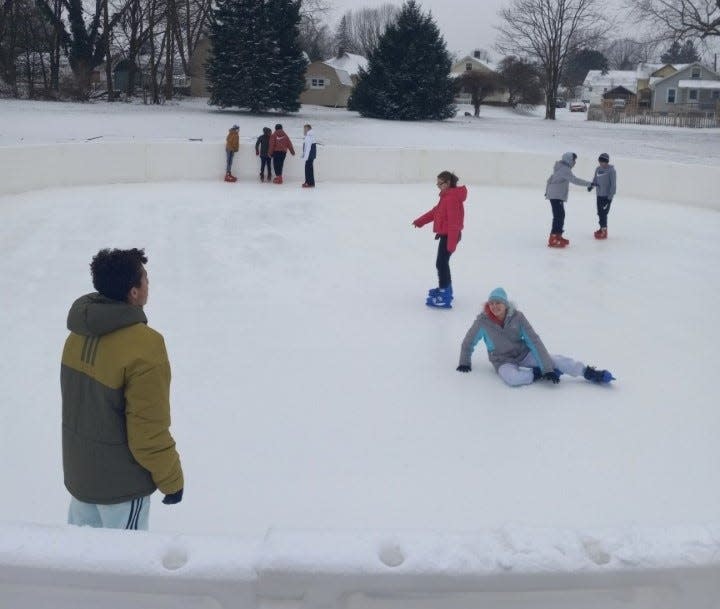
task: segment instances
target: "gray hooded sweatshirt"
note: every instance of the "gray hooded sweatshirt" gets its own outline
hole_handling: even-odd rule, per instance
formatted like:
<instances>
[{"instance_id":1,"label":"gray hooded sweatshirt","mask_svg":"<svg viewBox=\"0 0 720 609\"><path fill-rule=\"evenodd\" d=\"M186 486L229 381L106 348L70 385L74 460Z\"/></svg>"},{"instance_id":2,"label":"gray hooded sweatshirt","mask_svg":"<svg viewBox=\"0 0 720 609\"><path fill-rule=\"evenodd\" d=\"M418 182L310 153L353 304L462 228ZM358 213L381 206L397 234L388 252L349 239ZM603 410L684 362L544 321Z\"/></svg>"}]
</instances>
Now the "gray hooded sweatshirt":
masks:
<instances>
[{"instance_id":1,"label":"gray hooded sweatshirt","mask_svg":"<svg viewBox=\"0 0 720 609\"><path fill-rule=\"evenodd\" d=\"M615 195L617 182L615 169L613 165L608 164L607 167L600 166L596 168L593 180L596 185L596 193L598 197L605 197L611 200Z\"/></svg>"},{"instance_id":2,"label":"gray hooded sweatshirt","mask_svg":"<svg viewBox=\"0 0 720 609\"><path fill-rule=\"evenodd\" d=\"M496 371L502 364L519 364L531 351L543 373L554 371L553 362L543 343L523 314L510 303L508 307L504 323L500 326L484 311L479 315L466 334L461 347L459 365L470 366L472 354L477 343L484 339L486 345L489 359Z\"/></svg>"},{"instance_id":3,"label":"gray hooded sweatshirt","mask_svg":"<svg viewBox=\"0 0 720 609\"><path fill-rule=\"evenodd\" d=\"M545 194L545 198L552 200L568 201L569 183L587 187L592 183L576 177L572 172L573 153L569 152L563 154L561 160L556 162L554 166L553 173L548 179Z\"/></svg>"}]
</instances>

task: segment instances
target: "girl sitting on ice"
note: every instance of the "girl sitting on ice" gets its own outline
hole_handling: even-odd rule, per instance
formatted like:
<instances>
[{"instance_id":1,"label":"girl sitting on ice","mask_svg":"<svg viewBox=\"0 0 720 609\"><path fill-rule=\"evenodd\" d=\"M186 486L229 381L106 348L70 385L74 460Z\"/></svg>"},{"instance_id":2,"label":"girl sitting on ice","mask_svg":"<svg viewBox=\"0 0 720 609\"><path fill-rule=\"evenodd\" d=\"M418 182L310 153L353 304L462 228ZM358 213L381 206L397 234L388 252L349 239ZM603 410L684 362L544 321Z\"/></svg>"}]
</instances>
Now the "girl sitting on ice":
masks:
<instances>
[{"instance_id":1,"label":"girl sitting on ice","mask_svg":"<svg viewBox=\"0 0 720 609\"><path fill-rule=\"evenodd\" d=\"M549 355L541 340L523 314L508 301L505 290L499 286L491 292L483 310L468 331L462 344L458 371L468 373L471 369L471 358L475 345L483 339L486 343L489 359L504 382L511 386L527 385L541 379L559 383L561 374L567 374L574 377L582 376L589 381L596 383L608 383L615 379L609 371L597 369L562 355Z\"/></svg>"}]
</instances>

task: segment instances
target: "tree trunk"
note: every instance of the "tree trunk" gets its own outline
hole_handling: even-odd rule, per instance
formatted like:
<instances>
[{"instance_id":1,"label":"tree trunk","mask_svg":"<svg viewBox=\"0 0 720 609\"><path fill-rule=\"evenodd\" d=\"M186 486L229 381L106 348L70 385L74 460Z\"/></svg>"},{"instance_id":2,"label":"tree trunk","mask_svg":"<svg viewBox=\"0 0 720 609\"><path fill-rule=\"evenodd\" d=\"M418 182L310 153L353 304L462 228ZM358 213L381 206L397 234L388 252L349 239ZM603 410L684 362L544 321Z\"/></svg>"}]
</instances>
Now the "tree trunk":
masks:
<instances>
[{"instance_id":1,"label":"tree trunk","mask_svg":"<svg viewBox=\"0 0 720 609\"><path fill-rule=\"evenodd\" d=\"M104 0L103 28L104 28L106 48L105 49L107 92L107 101L110 102L114 101L114 96L112 74L111 47L111 36L109 30L109 10L108 6L109 0Z\"/></svg>"}]
</instances>

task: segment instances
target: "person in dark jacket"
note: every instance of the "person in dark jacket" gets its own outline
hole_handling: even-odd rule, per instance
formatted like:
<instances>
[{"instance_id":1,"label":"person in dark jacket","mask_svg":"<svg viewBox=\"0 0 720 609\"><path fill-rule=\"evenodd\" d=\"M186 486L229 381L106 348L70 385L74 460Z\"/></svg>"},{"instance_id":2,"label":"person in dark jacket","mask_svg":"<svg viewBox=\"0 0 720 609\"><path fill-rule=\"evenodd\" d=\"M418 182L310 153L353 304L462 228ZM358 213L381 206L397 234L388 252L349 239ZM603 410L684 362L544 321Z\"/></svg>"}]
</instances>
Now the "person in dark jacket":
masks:
<instances>
[{"instance_id":1,"label":"person in dark jacket","mask_svg":"<svg viewBox=\"0 0 720 609\"><path fill-rule=\"evenodd\" d=\"M269 149L269 153L272 158L274 167L275 177L272 181L277 184L282 184L283 180L282 176L285 159L288 151L294 156L295 152L294 148L290 139L284 131L281 124L275 124L275 130L270 137Z\"/></svg>"},{"instance_id":2,"label":"person in dark jacket","mask_svg":"<svg viewBox=\"0 0 720 609\"><path fill-rule=\"evenodd\" d=\"M265 182L265 168L267 168L267 181L270 182L272 178L271 163L271 157L269 151L271 131L270 127L263 127L263 134L257 138L255 145L256 156L260 157L261 164L260 173L260 178L261 182Z\"/></svg>"},{"instance_id":3,"label":"person in dark jacket","mask_svg":"<svg viewBox=\"0 0 720 609\"><path fill-rule=\"evenodd\" d=\"M498 374L507 385L514 386L526 385L538 380L546 380L556 384L560 382L560 375L565 374L575 377L582 376L589 381L596 383L608 383L615 379L608 370L599 370L563 355L550 355L538 335L523 314L510 302L504 289L499 286L491 292L483 309L467 332L462 344L457 372L471 372L471 356L478 342L485 340L489 359Z\"/></svg>"},{"instance_id":4,"label":"person in dark jacket","mask_svg":"<svg viewBox=\"0 0 720 609\"><path fill-rule=\"evenodd\" d=\"M68 522L73 525L129 529L148 529L150 497L157 488L164 494L163 504L179 503L183 497L184 479L180 459L170 430L170 366L162 335L148 326L143 308L148 298L149 283L144 265L148 261L143 249L103 249L93 259L91 265L93 284L97 292L80 297L70 308L67 323L70 332L63 349L61 369L62 417L62 443L64 482L71 495Z\"/></svg>"},{"instance_id":5,"label":"person in dark jacket","mask_svg":"<svg viewBox=\"0 0 720 609\"><path fill-rule=\"evenodd\" d=\"M458 185L458 177L450 171L444 171L438 174L436 184L440 192L440 199L436 206L412 222L413 226L419 228L432 221L435 238L438 242L436 265L438 276L438 287L430 289L426 301L427 306L442 308L452 308L453 293L449 263L449 259L454 252L461 238L464 218L464 202L467 196L467 187Z\"/></svg>"}]
</instances>

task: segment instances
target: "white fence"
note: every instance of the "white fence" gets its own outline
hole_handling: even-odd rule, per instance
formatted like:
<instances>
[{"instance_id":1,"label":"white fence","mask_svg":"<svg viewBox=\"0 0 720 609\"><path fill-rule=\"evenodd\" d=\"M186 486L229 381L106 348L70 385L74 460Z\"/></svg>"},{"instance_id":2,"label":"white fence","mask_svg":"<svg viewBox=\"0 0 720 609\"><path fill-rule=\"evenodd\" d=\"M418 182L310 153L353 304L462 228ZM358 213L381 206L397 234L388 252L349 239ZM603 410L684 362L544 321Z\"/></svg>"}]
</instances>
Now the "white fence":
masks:
<instances>
[{"instance_id":1,"label":"white fence","mask_svg":"<svg viewBox=\"0 0 720 609\"><path fill-rule=\"evenodd\" d=\"M222 180L225 163L223 142L181 142L109 143L97 142L0 148L0 195L51 187L188 180ZM431 182L442 169L454 170L464 183L534 188L542 198L555 156L514 152L397 149L364 147L320 146L315 166L317 181L387 183ZM618 173L618 195L720 209L720 197L716 194L720 180L720 167L614 158ZM258 179L259 167L252 147L244 144L234 162L235 173L243 180ZM303 164L299 157L287 156L285 176L288 181L303 180ZM576 175L588 179L592 177L595 165L594 159L581 159L575 170Z\"/></svg>"}]
</instances>

